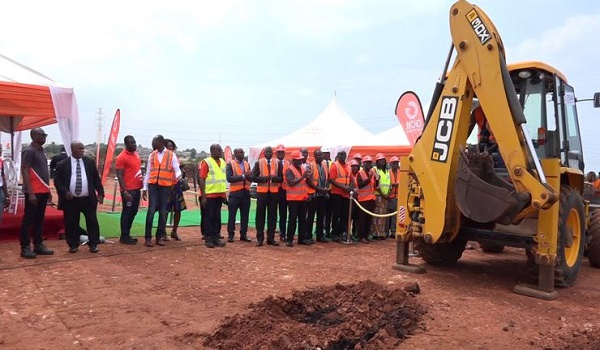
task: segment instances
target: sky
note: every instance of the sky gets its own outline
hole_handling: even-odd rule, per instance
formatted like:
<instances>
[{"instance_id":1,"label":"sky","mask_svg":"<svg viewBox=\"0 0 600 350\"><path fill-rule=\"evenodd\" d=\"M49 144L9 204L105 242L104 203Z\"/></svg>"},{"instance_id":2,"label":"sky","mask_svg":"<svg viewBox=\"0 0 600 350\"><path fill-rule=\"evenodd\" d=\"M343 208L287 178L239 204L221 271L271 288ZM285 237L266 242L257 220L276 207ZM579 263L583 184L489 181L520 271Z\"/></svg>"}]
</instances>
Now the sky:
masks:
<instances>
[{"instance_id":1,"label":"sky","mask_svg":"<svg viewBox=\"0 0 600 350\"><path fill-rule=\"evenodd\" d=\"M19 0L3 4L3 19L0 23L0 53L32 68L62 84L74 87L79 108L81 140L85 143L96 142L99 108L103 113L103 143L106 139L116 108L121 109L121 130L119 139L128 134L134 135L139 144L148 147L153 135L160 134L175 140L179 149L192 148L207 150L212 142L244 148L283 136L312 121L334 97L357 122L375 134L397 125L394 109L399 96L406 90L415 91L426 106L441 71L451 42L448 13L453 1L437 0L314 0L292 1L243 0L122 1L107 0L94 2L61 0L45 1ZM567 76L579 99L590 98L600 89L600 46L597 41L600 30L600 2L556 0L501 1L483 0L476 2L491 18L501 35L506 48L507 61L541 60L556 67ZM600 109L594 109L589 101L578 104L587 170L600 171L600 144L595 132L600 126ZM57 126L48 126L49 141L61 142Z\"/></svg>"}]
</instances>

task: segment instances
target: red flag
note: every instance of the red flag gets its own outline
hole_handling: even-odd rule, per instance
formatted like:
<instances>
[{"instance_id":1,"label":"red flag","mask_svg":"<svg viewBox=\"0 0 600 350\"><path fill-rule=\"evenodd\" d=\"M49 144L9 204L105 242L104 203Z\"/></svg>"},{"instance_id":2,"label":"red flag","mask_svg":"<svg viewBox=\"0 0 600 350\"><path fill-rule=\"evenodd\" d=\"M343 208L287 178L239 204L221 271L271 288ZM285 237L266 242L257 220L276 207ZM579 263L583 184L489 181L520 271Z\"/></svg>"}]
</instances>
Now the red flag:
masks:
<instances>
[{"instance_id":1,"label":"red flag","mask_svg":"<svg viewBox=\"0 0 600 350\"><path fill-rule=\"evenodd\" d=\"M108 175L111 166L119 132L120 124L120 109L117 109L113 121L108 142L106 155L104 163L104 168L102 174L101 182L103 186Z\"/></svg>"},{"instance_id":2,"label":"red flag","mask_svg":"<svg viewBox=\"0 0 600 350\"><path fill-rule=\"evenodd\" d=\"M424 126L424 121L421 103L415 92L407 91L402 94L397 103L395 113L411 145L414 145L416 141L421 134Z\"/></svg>"},{"instance_id":3,"label":"red flag","mask_svg":"<svg viewBox=\"0 0 600 350\"><path fill-rule=\"evenodd\" d=\"M232 150L231 150L230 146L226 146L224 152L224 160L225 158L226 162L230 162L232 160L233 156Z\"/></svg>"}]
</instances>

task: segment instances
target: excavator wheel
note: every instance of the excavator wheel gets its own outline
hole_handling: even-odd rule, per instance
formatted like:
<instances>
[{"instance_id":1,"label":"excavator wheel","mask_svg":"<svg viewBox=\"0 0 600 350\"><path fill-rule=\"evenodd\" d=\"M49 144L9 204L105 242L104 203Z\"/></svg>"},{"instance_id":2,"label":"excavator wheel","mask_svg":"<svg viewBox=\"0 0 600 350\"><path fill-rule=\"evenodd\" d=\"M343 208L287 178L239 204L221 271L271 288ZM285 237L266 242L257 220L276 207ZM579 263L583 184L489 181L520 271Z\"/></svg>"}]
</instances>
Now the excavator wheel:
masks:
<instances>
[{"instance_id":1,"label":"excavator wheel","mask_svg":"<svg viewBox=\"0 0 600 350\"><path fill-rule=\"evenodd\" d=\"M505 246L500 244L494 243L489 243L480 242L480 247L483 252L490 253L500 253L504 250Z\"/></svg>"},{"instance_id":2,"label":"excavator wheel","mask_svg":"<svg viewBox=\"0 0 600 350\"><path fill-rule=\"evenodd\" d=\"M419 253L420 257L428 264L440 266L448 266L456 264L461 257L466 247L467 240L457 237L455 240L449 243L426 244L422 238L417 239L415 242L415 248Z\"/></svg>"},{"instance_id":3,"label":"excavator wheel","mask_svg":"<svg viewBox=\"0 0 600 350\"><path fill-rule=\"evenodd\" d=\"M590 224L588 228L587 234L589 238L589 242L587 246L587 254L589 261L590 265L597 268L600 268L600 210L596 210L591 213Z\"/></svg>"},{"instance_id":4,"label":"excavator wheel","mask_svg":"<svg viewBox=\"0 0 600 350\"><path fill-rule=\"evenodd\" d=\"M585 216L583 202L582 198L579 192L569 186L561 186L560 199L559 221L557 259L557 264L555 267L555 285L562 287L569 287L575 282L582 262L585 243Z\"/></svg>"}]
</instances>

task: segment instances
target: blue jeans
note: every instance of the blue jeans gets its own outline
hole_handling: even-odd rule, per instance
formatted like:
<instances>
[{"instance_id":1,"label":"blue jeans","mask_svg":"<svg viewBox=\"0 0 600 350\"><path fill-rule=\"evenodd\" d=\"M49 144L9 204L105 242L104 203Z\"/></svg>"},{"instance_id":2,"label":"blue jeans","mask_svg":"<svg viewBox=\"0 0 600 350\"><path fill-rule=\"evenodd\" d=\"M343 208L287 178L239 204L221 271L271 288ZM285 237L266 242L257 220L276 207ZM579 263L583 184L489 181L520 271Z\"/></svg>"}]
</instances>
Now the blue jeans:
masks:
<instances>
[{"instance_id":1,"label":"blue jeans","mask_svg":"<svg viewBox=\"0 0 600 350\"><path fill-rule=\"evenodd\" d=\"M160 186L156 184L148 184L148 199L149 201L145 229L145 239L152 239L152 229L154 217L157 210L159 214L158 225L156 232L156 238L158 239L166 235L167 207L168 196L170 192L170 186Z\"/></svg>"},{"instance_id":2,"label":"blue jeans","mask_svg":"<svg viewBox=\"0 0 600 350\"><path fill-rule=\"evenodd\" d=\"M132 200L128 201L122 196L122 202L123 206L120 221L120 227L121 231L120 240L126 240L131 238L130 232L133 222L138 211L140 200L140 192L139 188L138 190L131 190L127 191L132 195Z\"/></svg>"}]
</instances>

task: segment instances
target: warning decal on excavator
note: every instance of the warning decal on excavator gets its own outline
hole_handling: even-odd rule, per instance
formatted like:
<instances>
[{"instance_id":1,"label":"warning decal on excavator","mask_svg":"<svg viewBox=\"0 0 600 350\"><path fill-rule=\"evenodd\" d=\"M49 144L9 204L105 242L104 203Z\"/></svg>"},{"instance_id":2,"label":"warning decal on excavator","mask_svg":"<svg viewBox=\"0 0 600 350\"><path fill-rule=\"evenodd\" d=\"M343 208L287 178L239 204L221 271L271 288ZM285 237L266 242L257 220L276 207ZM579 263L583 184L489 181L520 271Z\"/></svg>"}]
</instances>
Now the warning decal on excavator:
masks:
<instances>
[{"instance_id":1,"label":"warning decal on excavator","mask_svg":"<svg viewBox=\"0 0 600 350\"><path fill-rule=\"evenodd\" d=\"M465 15L467 19L471 25L476 35L479 39L482 45L486 43L491 39L491 35L481 19L475 10L474 8Z\"/></svg>"},{"instance_id":2,"label":"warning decal on excavator","mask_svg":"<svg viewBox=\"0 0 600 350\"><path fill-rule=\"evenodd\" d=\"M458 97L454 96L442 96L440 112L431 159L434 161L446 163L448 156L449 150L454 124L458 101Z\"/></svg>"}]
</instances>

